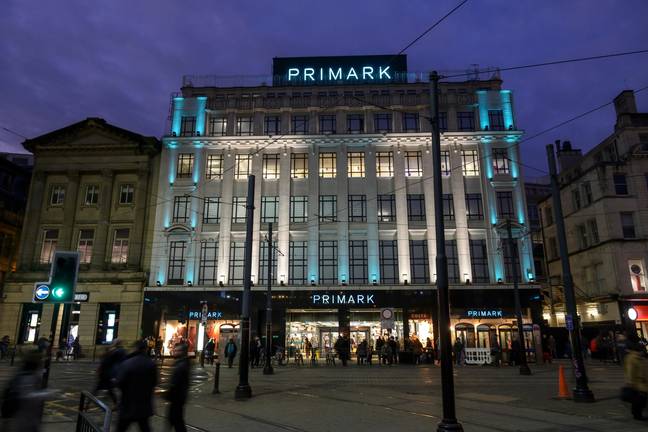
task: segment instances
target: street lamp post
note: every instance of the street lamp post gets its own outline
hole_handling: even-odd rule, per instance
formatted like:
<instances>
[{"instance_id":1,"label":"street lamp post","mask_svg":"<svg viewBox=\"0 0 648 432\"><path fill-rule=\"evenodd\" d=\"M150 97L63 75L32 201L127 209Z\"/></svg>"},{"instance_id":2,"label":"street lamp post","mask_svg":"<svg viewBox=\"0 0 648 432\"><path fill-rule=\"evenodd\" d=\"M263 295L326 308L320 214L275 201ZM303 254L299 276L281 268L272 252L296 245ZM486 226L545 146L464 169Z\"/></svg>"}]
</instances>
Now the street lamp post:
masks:
<instances>
[{"instance_id":1,"label":"street lamp post","mask_svg":"<svg viewBox=\"0 0 648 432\"><path fill-rule=\"evenodd\" d=\"M267 262L267 277L266 322L266 336L265 359L265 363L263 371L264 375L273 374L273 370L271 358L272 330L272 302L271 291L272 281L273 251L274 251L272 242L273 230L273 225L271 221L268 225L268 238L267 255L268 253Z\"/></svg>"}]
</instances>

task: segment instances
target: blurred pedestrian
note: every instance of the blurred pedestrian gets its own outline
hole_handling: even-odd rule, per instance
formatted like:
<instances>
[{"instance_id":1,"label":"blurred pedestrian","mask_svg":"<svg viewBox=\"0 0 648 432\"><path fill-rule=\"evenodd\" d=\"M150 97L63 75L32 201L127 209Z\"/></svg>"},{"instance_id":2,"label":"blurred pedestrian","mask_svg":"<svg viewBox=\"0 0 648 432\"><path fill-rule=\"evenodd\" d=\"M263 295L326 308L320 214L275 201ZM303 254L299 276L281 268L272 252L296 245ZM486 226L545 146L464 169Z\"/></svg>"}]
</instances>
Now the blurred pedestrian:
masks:
<instances>
[{"instance_id":1,"label":"blurred pedestrian","mask_svg":"<svg viewBox=\"0 0 648 432\"><path fill-rule=\"evenodd\" d=\"M627 346L627 352L625 357L624 372L625 385L622 390L622 400L631 403L631 411L634 419L641 420L646 420L642 413L646 405L648 389L648 364L644 347L636 340L628 341Z\"/></svg>"},{"instance_id":2,"label":"blurred pedestrian","mask_svg":"<svg viewBox=\"0 0 648 432\"><path fill-rule=\"evenodd\" d=\"M176 358L170 382L170 386L165 398L170 402L168 412L168 420L171 427L177 432L186 432L186 428L184 420L184 406L186 402L188 394L190 379L190 363L187 354L187 346L183 344L176 346L174 354Z\"/></svg>"},{"instance_id":3,"label":"blurred pedestrian","mask_svg":"<svg viewBox=\"0 0 648 432\"><path fill-rule=\"evenodd\" d=\"M224 354L227 359L228 364L228 368L232 368L233 362L235 358L237 352L237 348L236 344L233 339L234 338L230 338L224 349Z\"/></svg>"},{"instance_id":4,"label":"blurred pedestrian","mask_svg":"<svg viewBox=\"0 0 648 432\"><path fill-rule=\"evenodd\" d=\"M117 407L117 398L114 391L115 383L121 363L126 359L126 352L123 347L120 339L115 339L101 360L100 364L97 371L98 378L96 387L94 393L96 394L101 390L106 390L113 403L113 407Z\"/></svg>"},{"instance_id":5,"label":"blurred pedestrian","mask_svg":"<svg viewBox=\"0 0 648 432\"><path fill-rule=\"evenodd\" d=\"M153 392L157 382L157 367L147 354L148 346L145 340L141 340L136 343L134 354L123 362L118 373L117 383L122 395L118 423L117 432L125 432L132 423L137 423L142 432L150 432L149 418L153 415Z\"/></svg>"},{"instance_id":6,"label":"blurred pedestrian","mask_svg":"<svg viewBox=\"0 0 648 432\"><path fill-rule=\"evenodd\" d=\"M72 344L72 355L74 360L76 360L81 357L81 346L78 335Z\"/></svg>"},{"instance_id":7,"label":"blurred pedestrian","mask_svg":"<svg viewBox=\"0 0 648 432\"><path fill-rule=\"evenodd\" d=\"M207 361L211 366L214 363L215 343L213 338L210 338L205 346L205 356Z\"/></svg>"},{"instance_id":8,"label":"blurred pedestrian","mask_svg":"<svg viewBox=\"0 0 648 432\"><path fill-rule=\"evenodd\" d=\"M457 337L454 344L453 349L455 356L455 361L457 366L461 366L462 364L462 360L464 347L461 338Z\"/></svg>"},{"instance_id":9,"label":"blurred pedestrian","mask_svg":"<svg viewBox=\"0 0 648 432\"><path fill-rule=\"evenodd\" d=\"M350 356L350 342L346 335L342 333L338 338L335 343L335 349L337 354L341 361L343 366L347 366L347 362Z\"/></svg>"},{"instance_id":10,"label":"blurred pedestrian","mask_svg":"<svg viewBox=\"0 0 648 432\"><path fill-rule=\"evenodd\" d=\"M0 360L4 359L7 354L8 354L10 342L10 339L8 335L4 335L0 341Z\"/></svg>"}]
</instances>

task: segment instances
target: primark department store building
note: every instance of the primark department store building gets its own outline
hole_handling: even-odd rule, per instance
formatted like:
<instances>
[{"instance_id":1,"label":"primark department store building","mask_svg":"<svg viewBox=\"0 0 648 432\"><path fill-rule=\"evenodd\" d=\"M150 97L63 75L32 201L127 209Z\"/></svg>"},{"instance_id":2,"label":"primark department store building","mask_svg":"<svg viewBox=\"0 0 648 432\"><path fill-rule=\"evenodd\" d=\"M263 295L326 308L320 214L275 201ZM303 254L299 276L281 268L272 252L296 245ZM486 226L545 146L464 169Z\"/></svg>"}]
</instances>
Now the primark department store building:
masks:
<instances>
[{"instance_id":1,"label":"primark department store building","mask_svg":"<svg viewBox=\"0 0 648 432\"><path fill-rule=\"evenodd\" d=\"M407 71L406 56L274 58L272 81L243 86L240 81L226 85L214 77L184 77L182 91L173 98L169 128L163 142L150 280L144 298L143 333L162 337L168 349L179 336L188 336L191 351L199 351L207 336L221 342L238 333L244 265L245 207L248 174L256 175L252 271L252 332L263 336L268 250L272 250L273 341L293 352L308 339L322 351L331 346L341 332L350 335L353 345L389 332L401 341L408 337L436 339L435 240L434 212L442 212L445 220L453 337L461 336L469 347L488 347L496 337L506 349L515 330L512 273L513 258L507 247L504 222L511 219L517 244L522 306L528 341L537 342L541 308L538 284L534 285L534 270L517 142L522 135L515 121L512 96L498 77L441 83L440 114L444 197L441 209L433 202L429 82ZM381 325L381 309L391 308L395 318L390 330ZM268 249L267 232L270 221L274 225L273 246ZM206 326L200 323L204 301L209 312Z\"/></svg>"}]
</instances>

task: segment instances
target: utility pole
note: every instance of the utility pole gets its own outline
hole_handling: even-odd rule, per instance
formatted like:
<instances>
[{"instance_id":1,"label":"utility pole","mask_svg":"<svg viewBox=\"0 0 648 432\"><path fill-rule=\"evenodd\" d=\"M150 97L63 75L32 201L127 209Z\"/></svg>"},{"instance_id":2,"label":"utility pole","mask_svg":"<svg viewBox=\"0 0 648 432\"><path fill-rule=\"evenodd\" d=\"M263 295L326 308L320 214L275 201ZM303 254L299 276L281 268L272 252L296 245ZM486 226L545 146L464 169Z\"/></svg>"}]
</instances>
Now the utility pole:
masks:
<instances>
[{"instance_id":1,"label":"utility pole","mask_svg":"<svg viewBox=\"0 0 648 432\"><path fill-rule=\"evenodd\" d=\"M263 373L267 375L273 374L273 370L271 358L272 330L272 302L271 291L273 272L272 273L273 263L273 252L274 252L272 240L273 232L273 224L271 221L268 225L268 235L267 240L268 244L267 249L267 290L266 297L267 295L266 304L266 336L265 359L265 363Z\"/></svg>"},{"instance_id":2,"label":"utility pole","mask_svg":"<svg viewBox=\"0 0 648 432\"><path fill-rule=\"evenodd\" d=\"M560 194L554 150L553 144L546 145L550 178L557 236L562 267L562 275L566 307L565 322L570 335L574 370L574 374L576 378L576 387L573 391L574 401L579 402L594 402L594 395L588 387L588 381L582 354L580 334L580 325L577 313L574 286L570 266Z\"/></svg>"},{"instance_id":3,"label":"utility pole","mask_svg":"<svg viewBox=\"0 0 648 432\"><path fill-rule=\"evenodd\" d=\"M516 315L518 331L518 338L521 350L519 371L520 375L531 375L531 371L528 365L527 360L526 345L524 335L521 307L518 282L519 274L517 255L517 245L512 236L511 227L511 222L510 218L507 218L506 225L509 251L512 261L512 273L514 292L515 311Z\"/></svg>"},{"instance_id":4,"label":"utility pole","mask_svg":"<svg viewBox=\"0 0 648 432\"><path fill-rule=\"evenodd\" d=\"M437 428L437 432L450 431L463 431L462 425L456 420L452 356L452 349L450 331L449 287L447 269L447 257L445 251L445 240L442 195L441 154L439 120L439 102L438 87L440 76L434 71L430 74L431 90L431 98L430 105L431 109L432 143L431 148L433 160L433 185L435 209L436 257L438 313L438 324L441 355L441 370L443 417Z\"/></svg>"},{"instance_id":5,"label":"utility pole","mask_svg":"<svg viewBox=\"0 0 648 432\"><path fill-rule=\"evenodd\" d=\"M252 398L252 391L248 381L249 369L250 321L251 274L253 224L255 183L255 175L248 175L248 186L246 206L246 235L244 255L243 290L241 320L241 352L239 364L239 383L235 391L235 399L239 400Z\"/></svg>"}]
</instances>

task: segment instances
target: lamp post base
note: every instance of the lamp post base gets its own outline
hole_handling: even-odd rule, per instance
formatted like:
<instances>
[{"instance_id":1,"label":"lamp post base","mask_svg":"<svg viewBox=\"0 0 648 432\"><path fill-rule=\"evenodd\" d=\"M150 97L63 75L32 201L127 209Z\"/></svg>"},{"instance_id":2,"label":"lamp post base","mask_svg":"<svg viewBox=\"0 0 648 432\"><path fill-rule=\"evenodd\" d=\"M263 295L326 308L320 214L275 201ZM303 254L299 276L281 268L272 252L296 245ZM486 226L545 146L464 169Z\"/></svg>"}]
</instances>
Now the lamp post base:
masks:
<instances>
[{"instance_id":1,"label":"lamp post base","mask_svg":"<svg viewBox=\"0 0 648 432\"><path fill-rule=\"evenodd\" d=\"M573 400L576 402L583 402L588 403L595 402L595 400L594 396L592 392L589 388L575 388L573 391Z\"/></svg>"},{"instance_id":2,"label":"lamp post base","mask_svg":"<svg viewBox=\"0 0 648 432\"><path fill-rule=\"evenodd\" d=\"M263 372L264 375L270 375L274 373L274 371L272 365L268 364L267 363L264 367Z\"/></svg>"},{"instance_id":3,"label":"lamp post base","mask_svg":"<svg viewBox=\"0 0 648 432\"><path fill-rule=\"evenodd\" d=\"M235 399L238 400L245 400L251 398L252 394L251 386L247 385L238 385L235 391Z\"/></svg>"},{"instance_id":4,"label":"lamp post base","mask_svg":"<svg viewBox=\"0 0 648 432\"><path fill-rule=\"evenodd\" d=\"M451 419L443 419L437 426L437 432L463 432L463 428L461 424L455 419L449 420Z\"/></svg>"},{"instance_id":5,"label":"lamp post base","mask_svg":"<svg viewBox=\"0 0 648 432\"><path fill-rule=\"evenodd\" d=\"M532 375L532 373L528 365L524 364L525 365L520 365L520 367L519 371L520 375Z\"/></svg>"}]
</instances>

